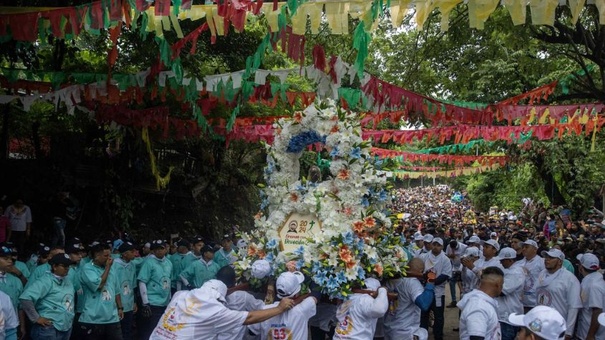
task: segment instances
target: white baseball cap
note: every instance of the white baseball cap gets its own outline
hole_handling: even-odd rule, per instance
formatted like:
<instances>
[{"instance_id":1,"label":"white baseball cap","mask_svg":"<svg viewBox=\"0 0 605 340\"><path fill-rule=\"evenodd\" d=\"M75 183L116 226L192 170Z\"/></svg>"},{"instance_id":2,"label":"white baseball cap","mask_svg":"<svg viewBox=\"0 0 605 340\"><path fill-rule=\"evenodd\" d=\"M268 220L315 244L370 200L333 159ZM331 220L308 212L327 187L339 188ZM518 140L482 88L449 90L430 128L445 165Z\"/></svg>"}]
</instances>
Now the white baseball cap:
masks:
<instances>
[{"instance_id":1,"label":"white baseball cap","mask_svg":"<svg viewBox=\"0 0 605 340\"><path fill-rule=\"evenodd\" d=\"M224 302L226 302L225 297L227 293L227 286L221 281L215 279L211 279L203 284L201 288L201 289L205 291L216 292L216 297L219 301Z\"/></svg>"},{"instance_id":2,"label":"white baseball cap","mask_svg":"<svg viewBox=\"0 0 605 340\"><path fill-rule=\"evenodd\" d=\"M490 235L490 237L496 237L499 235L495 232L491 232Z\"/></svg>"},{"instance_id":3,"label":"white baseball cap","mask_svg":"<svg viewBox=\"0 0 605 340\"><path fill-rule=\"evenodd\" d=\"M380 286L381 286L380 281L374 278L366 278L364 281L365 285L368 290L377 291Z\"/></svg>"},{"instance_id":4,"label":"white baseball cap","mask_svg":"<svg viewBox=\"0 0 605 340\"><path fill-rule=\"evenodd\" d=\"M591 253L586 253L584 254L577 254L576 258L584 268L591 270L598 270L600 267L600 263L598 257Z\"/></svg>"},{"instance_id":5,"label":"white baseball cap","mask_svg":"<svg viewBox=\"0 0 605 340\"><path fill-rule=\"evenodd\" d=\"M261 259L260 260L256 260L252 265L251 271L251 275L255 278L260 279L264 278L271 273L271 265L267 260Z\"/></svg>"},{"instance_id":6,"label":"white baseball cap","mask_svg":"<svg viewBox=\"0 0 605 340\"><path fill-rule=\"evenodd\" d=\"M566 324L565 320L558 311L550 307L540 305L533 308L526 314L519 314L513 313L509 315L508 320L512 325L525 327L535 334L545 339L564 339L566 328Z\"/></svg>"},{"instance_id":7,"label":"white baseball cap","mask_svg":"<svg viewBox=\"0 0 605 340\"><path fill-rule=\"evenodd\" d=\"M433 235L429 234L427 234L423 236L423 241L426 242L430 243L432 242L434 238Z\"/></svg>"},{"instance_id":8,"label":"white baseball cap","mask_svg":"<svg viewBox=\"0 0 605 340\"><path fill-rule=\"evenodd\" d=\"M444 243L442 238L437 237L433 239L432 242L433 243L437 243L441 245L442 247Z\"/></svg>"},{"instance_id":9,"label":"white baseball cap","mask_svg":"<svg viewBox=\"0 0 605 340\"><path fill-rule=\"evenodd\" d=\"M249 245L248 244L244 239L239 239L237 242L236 246L240 249L245 248Z\"/></svg>"},{"instance_id":10,"label":"white baseball cap","mask_svg":"<svg viewBox=\"0 0 605 340\"><path fill-rule=\"evenodd\" d=\"M528 245L532 246L536 248L539 248L537 242L533 240L529 240L529 239L521 243L524 245Z\"/></svg>"},{"instance_id":11,"label":"white baseball cap","mask_svg":"<svg viewBox=\"0 0 605 340\"><path fill-rule=\"evenodd\" d=\"M598 318L598 322L602 325L600 326L605 326L605 313L601 313Z\"/></svg>"},{"instance_id":12,"label":"white baseball cap","mask_svg":"<svg viewBox=\"0 0 605 340\"><path fill-rule=\"evenodd\" d=\"M424 239L423 235L422 234L418 232L418 234L417 232L414 236L414 241L423 241Z\"/></svg>"},{"instance_id":13,"label":"white baseball cap","mask_svg":"<svg viewBox=\"0 0 605 340\"><path fill-rule=\"evenodd\" d=\"M467 243L474 243L479 244L481 242L480 238L476 235L474 235L470 237L467 241Z\"/></svg>"},{"instance_id":14,"label":"white baseball cap","mask_svg":"<svg viewBox=\"0 0 605 340\"><path fill-rule=\"evenodd\" d=\"M476 247L467 247L462 256L463 257L468 257L470 256L479 257L479 249Z\"/></svg>"},{"instance_id":15,"label":"white baseball cap","mask_svg":"<svg viewBox=\"0 0 605 340\"><path fill-rule=\"evenodd\" d=\"M565 256L563 252L561 250L554 248L547 251L542 251L540 256L545 257L558 258L563 261L564 259L565 261Z\"/></svg>"},{"instance_id":16,"label":"white baseball cap","mask_svg":"<svg viewBox=\"0 0 605 340\"><path fill-rule=\"evenodd\" d=\"M498 251L500 250L500 246L498 242L490 239L490 240L480 242L484 245L489 245L493 247Z\"/></svg>"},{"instance_id":17,"label":"white baseball cap","mask_svg":"<svg viewBox=\"0 0 605 340\"><path fill-rule=\"evenodd\" d=\"M276 283L277 296L280 298L291 297L297 294L301 289L301 285L304 281L304 276L301 272L295 271L297 272L285 272L280 275L277 280Z\"/></svg>"},{"instance_id":18,"label":"white baseball cap","mask_svg":"<svg viewBox=\"0 0 605 340\"><path fill-rule=\"evenodd\" d=\"M515 250L509 247L507 247L500 250L498 257L499 260L513 259L514 260L515 259L517 255Z\"/></svg>"}]
</instances>

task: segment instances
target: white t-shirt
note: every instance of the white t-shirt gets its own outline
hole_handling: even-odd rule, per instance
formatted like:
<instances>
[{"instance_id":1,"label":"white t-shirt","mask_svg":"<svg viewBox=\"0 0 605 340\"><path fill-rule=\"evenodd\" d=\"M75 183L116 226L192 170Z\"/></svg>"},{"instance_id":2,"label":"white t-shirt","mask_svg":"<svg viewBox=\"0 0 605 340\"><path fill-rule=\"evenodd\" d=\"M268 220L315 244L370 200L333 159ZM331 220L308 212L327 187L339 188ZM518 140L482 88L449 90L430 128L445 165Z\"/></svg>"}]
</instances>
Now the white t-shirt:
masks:
<instances>
[{"instance_id":1,"label":"white t-shirt","mask_svg":"<svg viewBox=\"0 0 605 340\"><path fill-rule=\"evenodd\" d=\"M544 259L537 255L529 261L525 258L514 264L523 268L526 273L526 279L525 284L523 289L524 293L522 300L524 307L535 307L537 304L537 297L536 293L537 283L538 277L541 271L545 270L544 263Z\"/></svg>"},{"instance_id":2,"label":"white t-shirt","mask_svg":"<svg viewBox=\"0 0 605 340\"><path fill-rule=\"evenodd\" d=\"M20 209L18 209L12 205L11 205L6 208L4 215L8 217L10 221L12 231L18 231L22 232L27 230L27 224L32 222L32 217L31 210L29 206L25 205Z\"/></svg>"},{"instance_id":3,"label":"white t-shirt","mask_svg":"<svg viewBox=\"0 0 605 340\"><path fill-rule=\"evenodd\" d=\"M5 330L16 329L19 325L19 320L16 313L10 298L6 293L0 291L0 311L3 315L2 319L3 323L2 329Z\"/></svg>"},{"instance_id":4,"label":"white t-shirt","mask_svg":"<svg viewBox=\"0 0 605 340\"><path fill-rule=\"evenodd\" d=\"M248 311L260 310L264 309L265 305L263 301L244 291L236 291L226 296L226 307L232 310L237 311ZM218 340L226 340L243 339L247 331L247 326L241 325L240 329L235 331L231 333L223 333L218 335Z\"/></svg>"},{"instance_id":5,"label":"white t-shirt","mask_svg":"<svg viewBox=\"0 0 605 340\"><path fill-rule=\"evenodd\" d=\"M471 270L465 267L463 267L461 272L462 286L461 294L463 295L468 293L470 292L477 287L478 287L479 281L479 277Z\"/></svg>"},{"instance_id":6,"label":"white t-shirt","mask_svg":"<svg viewBox=\"0 0 605 340\"><path fill-rule=\"evenodd\" d=\"M413 331L420 326L421 309L415 303L416 298L424 292L424 288L417 278L407 277L388 281L386 286L390 292L394 292L398 294L398 299L392 302L384 318L384 330L386 339L412 339Z\"/></svg>"},{"instance_id":7,"label":"white t-shirt","mask_svg":"<svg viewBox=\"0 0 605 340\"><path fill-rule=\"evenodd\" d=\"M385 315L388 308L388 304L387 290L383 288L379 288L377 297L373 298L367 294L353 294L350 299L341 303L337 309L336 316L338 320L333 339L344 340L344 339L359 340L373 340L375 331L377 319Z\"/></svg>"},{"instance_id":8,"label":"white t-shirt","mask_svg":"<svg viewBox=\"0 0 605 340\"><path fill-rule=\"evenodd\" d=\"M248 327L253 333L260 334L260 338L264 340L308 340L308 321L316 312L316 301L314 297L308 297L290 310L265 321L261 323L255 324ZM270 308L278 306L279 302L275 302L274 304L266 305L265 308Z\"/></svg>"},{"instance_id":9,"label":"white t-shirt","mask_svg":"<svg viewBox=\"0 0 605 340\"><path fill-rule=\"evenodd\" d=\"M497 309L498 302L482 291L476 289L465 295L457 305L461 310L459 326L461 340L469 340L471 336L478 336L486 339L501 339L501 335L500 324L498 320Z\"/></svg>"},{"instance_id":10,"label":"white t-shirt","mask_svg":"<svg viewBox=\"0 0 605 340\"><path fill-rule=\"evenodd\" d=\"M550 275L546 269L541 272L538 277L536 293L537 297L537 304L551 307L557 310L567 322L567 329L566 334L572 334L575 327L577 311L582 308L582 302L580 298L580 292L581 288L578 280L575 275L563 268L560 269ZM568 313L572 316L572 318L568 318ZM572 309L576 309L572 315Z\"/></svg>"},{"instance_id":11,"label":"white t-shirt","mask_svg":"<svg viewBox=\"0 0 605 340\"><path fill-rule=\"evenodd\" d=\"M474 262L474 267L472 271L478 276L480 277L480 272L483 270L488 267L497 267L501 269L504 269L500 262L500 261L497 256L495 256L488 260L485 258L480 258Z\"/></svg>"},{"instance_id":12,"label":"white t-shirt","mask_svg":"<svg viewBox=\"0 0 605 340\"><path fill-rule=\"evenodd\" d=\"M420 257L424 260L425 268L425 272L434 272L437 278L442 275L446 275L451 278L452 276L452 266L450 260L443 251L438 255L436 256L431 252L424 254ZM445 289L445 285L447 284L447 280L439 285L435 285L435 297L439 304L441 300L440 297L444 295Z\"/></svg>"},{"instance_id":13,"label":"white t-shirt","mask_svg":"<svg viewBox=\"0 0 605 340\"><path fill-rule=\"evenodd\" d=\"M605 282L602 274L598 272L594 272L584 277L581 283L581 298L583 306L578 318L578 324L576 332L576 336L580 339L584 340L586 337L591 324L592 314L592 308L599 308L605 311ZM605 327L600 324L595 337L597 339L605 339Z\"/></svg>"},{"instance_id":14,"label":"white t-shirt","mask_svg":"<svg viewBox=\"0 0 605 340\"><path fill-rule=\"evenodd\" d=\"M216 340L220 334L237 332L242 326L247 318L248 312L230 310L218 301L219 293L215 290L207 288L202 288L189 291L181 291L177 292L167 307L158 324L151 335L150 340L164 340L201 339Z\"/></svg>"},{"instance_id":15,"label":"white t-shirt","mask_svg":"<svg viewBox=\"0 0 605 340\"><path fill-rule=\"evenodd\" d=\"M503 269L504 275L504 282L502 292L503 296L496 297L496 301L498 302L498 317L501 322L509 323L508 318L511 313L523 314L524 312L523 305L521 300L523 295L523 288L525 281L525 273L521 267L517 266L512 266L507 269Z\"/></svg>"},{"instance_id":16,"label":"white t-shirt","mask_svg":"<svg viewBox=\"0 0 605 340\"><path fill-rule=\"evenodd\" d=\"M456 255L455 256L454 258L450 258L450 260L452 264L452 270L456 272L460 272L462 268L461 257L464 252L467 248L468 246L463 243L459 242L456 249L451 249L453 248L449 245L448 245L445 251L446 256L452 255Z\"/></svg>"}]
</instances>

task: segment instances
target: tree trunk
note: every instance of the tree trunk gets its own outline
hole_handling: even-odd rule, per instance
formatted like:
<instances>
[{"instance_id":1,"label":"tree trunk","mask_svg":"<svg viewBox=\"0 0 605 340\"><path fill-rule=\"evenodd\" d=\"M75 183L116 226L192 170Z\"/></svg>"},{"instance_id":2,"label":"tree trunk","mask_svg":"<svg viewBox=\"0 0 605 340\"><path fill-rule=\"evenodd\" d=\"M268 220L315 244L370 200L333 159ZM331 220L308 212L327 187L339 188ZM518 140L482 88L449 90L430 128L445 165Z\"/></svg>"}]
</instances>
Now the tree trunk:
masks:
<instances>
[{"instance_id":1,"label":"tree trunk","mask_svg":"<svg viewBox=\"0 0 605 340\"><path fill-rule=\"evenodd\" d=\"M545 192L550 200L551 205L555 205L559 206L567 204L566 200L562 194L553 176L545 165L543 156L538 154L533 159L534 165L535 165L542 180L544 187Z\"/></svg>"},{"instance_id":2,"label":"tree trunk","mask_svg":"<svg viewBox=\"0 0 605 340\"><path fill-rule=\"evenodd\" d=\"M43 158L43 154L41 146L40 133L40 125L42 125L38 122L34 122L32 125L32 138L34 149L34 154L36 159L39 160Z\"/></svg>"},{"instance_id":3,"label":"tree trunk","mask_svg":"<svg viewBox=\"0 0 605 340\"><path fill-rule=\"evenodd\" d=\"M2 129L0 137L0 160L4 160L8 159L9 155L9 122L10 108L9 104L5 104L3 108L2 123Z\"/></svg>"}]
</instances>

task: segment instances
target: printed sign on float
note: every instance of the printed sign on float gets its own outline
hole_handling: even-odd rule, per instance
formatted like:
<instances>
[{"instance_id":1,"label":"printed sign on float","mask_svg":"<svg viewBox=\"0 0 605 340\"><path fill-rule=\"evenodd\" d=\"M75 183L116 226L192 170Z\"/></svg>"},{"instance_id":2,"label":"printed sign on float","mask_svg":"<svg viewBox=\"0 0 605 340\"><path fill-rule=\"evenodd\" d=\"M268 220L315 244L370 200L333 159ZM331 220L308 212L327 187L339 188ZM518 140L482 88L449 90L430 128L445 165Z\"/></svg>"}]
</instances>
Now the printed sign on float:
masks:
<instances>
[{"instance_id":1,"label":"printed sign on float","mask_svg":"<svg viewBox=\"0 0 605 340\"><path fill-rule=\"evenodd\" d=\"M292 252L301 246L305 246L308 242L308 238L313 238L315 234L319 233L321 229L321 225L316 215L314 214L302 214L295 212L290 214L278 232L280 239L280 251Z\"/></svg>"}]
</instances>

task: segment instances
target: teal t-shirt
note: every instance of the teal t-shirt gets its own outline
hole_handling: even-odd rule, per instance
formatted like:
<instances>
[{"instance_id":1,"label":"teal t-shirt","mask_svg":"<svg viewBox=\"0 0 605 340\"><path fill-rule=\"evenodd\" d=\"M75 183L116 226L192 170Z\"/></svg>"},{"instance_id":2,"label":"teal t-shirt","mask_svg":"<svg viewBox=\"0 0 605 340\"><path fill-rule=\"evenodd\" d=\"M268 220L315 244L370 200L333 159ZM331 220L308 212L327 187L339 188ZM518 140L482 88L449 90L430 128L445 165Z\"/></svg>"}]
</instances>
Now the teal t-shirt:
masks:
<instances>
[{"instance_id":1,"label":"teal t-shirt","mask_svg":"<svg viewBox=\"0 0 605 340\"><path fill-rule=\"evenodd\" d=\"M219 268L229 265L237 260L237 256L233 249L229 252L226 252L222 247L220 250L216 252L213 261L219 265Z\"/></svg>"},{"instance_id":2,"label":"teal t-shirt","mask_svg":"<svg viewBox=\"0 0 605 340\"><path fill-rule=\"evenodd\" d=\"M198 259L190 252L183 254L177 253L170 256L170 260L172 263L172 274L171 278L172 284L172 288L177 288L176 284L180 279L179 277L180 273L192 263Z\"/></svg>"},{"instance_id":3,"label":"teal t-shirt","mask_svg":"<svg viewBox=\"0 0 605 340\"><path fill-rule=\"evenodd\" d=\"M77 314L82 313L85 303L83 292L80 281L80 277L79 273L81 268L78 264L78 266L74 266L70 267L67 277L71 282L74 287L75 295L76 306L75 308Z\"/></svg>"},{"instance_id":4,"label":"teal t-shirt","mask_svg":"<svg viewBox=\"0 0 605 340\"><path fill-rule=\"evenodd\" d=\"M137 280L146 284L147 290L147 295L150 305L157 306L167 306L170 301L171 295L171 285L172 263L167 258L159 259L152 255L150 255L145 260L142 265L137 277Z\"/></svg>"},{"instance_id":5,"label":"teal t-shirt","mask_svg":"<svg viewBox=\"0 0 605 340\"><path fill-rule=\"evenodd\" d=\"M121 297L122 307L124 308L123 312L129 312L134 310L134 289L136 286L136 268L132 261L126 263L121 258L117 258L113 264L110 273L115 279L119 287L119 293Z\"/></svg>"},{"instance_id":6,"label":"teal t-shirt","mask_svg":"<svg viewBox=\"0 0 605 340\"><path fill-rule=\"evenodd\" d=\"M32 271L25 288L27 288L31 283L36 281L41 277L46 275L46 274L51 272L51 267L48 263L44 263L44 264L39 265Z\"/></svg>"},{"instance_id":7,"label":"teal t-shirt","mask_svg":"<svg viewBox=\"0 0 605 340\"><path fill-rule=\"evenodd\" d=\"M19 297L23 291L23 286L21 280L15 276L11 274L5 273L4 276L0 276L0 290L10 297L12 303L16 313L17 313L19 305Z\"/></svg>"},{"instance_id":8,"label":"teal t-shirt","mask_svg":"<svg viewBox=\"0 0 605 340\"><path fill-rule=\"evenodd\" d=\"M189 283L196 288L200 288L205 282L216 278L217 273L221 267L215 262L211 261L208 263L203 260L198 260L193 263L186 268L181 272L180 276L184 277Z\"/></svg>"},{"instance_id":9,"label":"teal t-shirt","mask_svg":"<svg viewBox=\"0 0 605 340\"><path fill-rule=\"evenodd\" d=\"M23 274L25 278L29 278L31 273L30 269L27 266L24 262L19 261L15 261L14 264L15 267Z\"/></svg>"},{"instance_id":10,"label":"teal t-shirt","mask_svg":"<svg viewBox=\"0 0 605 340\"><path fill-rule=\"evenodd\" d=\"M74 289L69 279L66 278L60 279L49 273L48 273L29 284L21 295L19 299L32 301L38 314L43 317L52 321L54 327L58 330L64 332L69 331L72 327L75 314L74 311Z\"/></svg>"},{"instance_id":11,"label":"teal t-shirt","mask_svg":"<svg viewBox=\"0 0 605 340\"><path fill-rule=\"evenodd\" d=\"M82 288L85 302L83 310L78 322L93 324L107 324L119 322L119 318L118 313L115 296L120 293L114 277L110 274L107 279L104 286L100 290L101 277L105 269L90 262L81 269L79 274L81 287Z\"/></svg>"}]
</instances>

